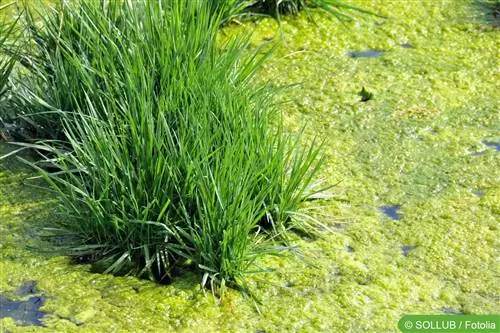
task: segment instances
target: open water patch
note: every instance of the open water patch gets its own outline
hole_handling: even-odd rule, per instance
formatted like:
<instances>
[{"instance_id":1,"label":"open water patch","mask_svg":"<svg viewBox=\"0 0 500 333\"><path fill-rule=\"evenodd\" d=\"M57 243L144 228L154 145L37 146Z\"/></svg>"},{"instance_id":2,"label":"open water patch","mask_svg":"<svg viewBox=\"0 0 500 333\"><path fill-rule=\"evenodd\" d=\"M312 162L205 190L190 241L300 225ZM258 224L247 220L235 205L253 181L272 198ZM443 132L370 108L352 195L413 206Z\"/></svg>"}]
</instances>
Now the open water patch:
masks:
<instances>
[{"instance_id":1,"label":"open water patch","mask_svg":"<svg viewBox=\"0 0 500 333\"><path fill-rule=\"evenodd\" d=\"M363 51L352 51L347 53L348 56L352 58L370 58L379 57L385 54L385 51L379 50L367 50Z\"/></svg>"},{"instance_id":2,"label":"open water patch","mask_svg":"<svg viewBox=\"0 0 500 333\"><path fill-rule=\"evenodd\" d=\"M480 198L484 196L485 194L486 193L482 190L473 190L472 193L478 197Z\"/></svg>"},{"instance_id":3,"label":"open water patch","mask_svg":"<svg viewBox=\"0 0 500 333\"><path fill-rule=\"evenodd\" d=\"M416 248L416 246L412 246L404 245L406 246L401 246L400 248L402 252L402 254L406 257L408 257L411 251L415 250Z\"/></svg>"},{"instance_id":4,"label":"open water patch","mask_svg":"<svg viewBox=\"0 0 500 333\"><path fill-rule=\"evenodd\" d=\"M0 319L3 318L9 317L15 320L17 325L22 326L45 326L41 320L47 314L38 309L45 304L46 296L35 295L39 292L36 289L36 281L29 281L24 283L14 292L14 296L21 297L26 297L30 295L34 295L26 300L15 300L11 299L4 294L0 294Z\"/></svg>"},{"instance_id":5,"label":"open water patch","mask_svg":"<svg viewBox=\"0 0 500 333\"><path fill-rule=\"evenodd\" d=\"M482 143L488 147L495 149L495 151L500 152L500 142L488 141L482 141Z\"/></svg>"},{"instance_id":6,"label":"open water patch","mask_svg":"<svg viewBox=\"0 0 500 333\"><path fill-rule=\"evenodd\" d=\"M413 49L416 48L412 45L408 43L401 43L400 46L407 49Z\"/></svg>"},{"instance_id":7,"label":"open water patch","mask_svg":"<svg viewBox=\"0 0 500 333\"><path fill-rule=\"evenodd\" d=\"M500 152L500 142L491 141L487 140L483 140L482 143L484 145L488 148L493 148L496 152ZM474 152L471 152L467 155L473 156L477 156L482 155L486 153L487 149L483 150Z\"/></svg>"},{"instance_id":8,"label":"open water patch","mask_svg":"<svg viewBox=\"0 0 500 333\"><path fill-rule=\"evenodd\" d=\"M380 211L393 220L399 220L403 217L402 216L398 211L401 209L401 205L387 205L386 206L382 206L380 207Z\"/></svg>"}]
</instances>

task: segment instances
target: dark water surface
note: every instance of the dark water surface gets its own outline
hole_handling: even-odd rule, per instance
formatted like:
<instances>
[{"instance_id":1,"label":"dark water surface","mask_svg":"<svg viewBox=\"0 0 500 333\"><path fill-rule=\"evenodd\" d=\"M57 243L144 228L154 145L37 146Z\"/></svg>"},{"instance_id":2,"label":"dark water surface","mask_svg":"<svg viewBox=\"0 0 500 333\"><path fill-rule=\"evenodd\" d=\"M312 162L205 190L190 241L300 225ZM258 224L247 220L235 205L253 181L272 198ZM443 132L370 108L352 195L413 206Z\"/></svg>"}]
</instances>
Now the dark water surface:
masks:
<instances>
[{"instance_id":1,"label":"dark water surface","mask_svg":"<svg viewBox=\"0 0 500 333\"><path fill-rule=\"evenodd\" d=\"M348 56L352 58L371 58L378 57L382 56L385 52L384 51L376 50L367 50L365 51L356 51L348 52Z\"/></svg>"},{"instance_id":2,"label":"dark water surface","mask_svg":"<svg viewBox=\"0 0 500 333\"><path fill-rule=\"evenodd\" d=\"M496 150L494 151L500 152L500 144L499 142L487 141L483 141L483 144L491 148L493 148Z\"/></svg>"},{"instance_id":3,"label":"dark water surface","mask_svg":"<svg viewBox=\"0 0 500 333\"><path fill-rule=\"evenodd\" d=\"M416 249L416 246L410 246L404 245L406 246L401 246L400 248L404 256L407 257L409 256L410 252Z\"/></svg>"},{"instance_id":4,"label":"dark water surface","mask_svg":"<svg viewBox=\"0 0 500 333\"><path fill-rule=\"evenodd\" d=\"M380 209L383 213L389 217L394 220L400 220L402 216L402 215L397 212L401 209L401 206L399 205L391 205L389 206L381 206Z\"/></svg>"},{"instance_id":5,"label":"dark water surface","mask_svg":"<svg viewBox=\"0 0 500 333\"><path fill-rule=\"evenodd\" d=\"M41 320L46 314L43 312L39 311L39 309L45 302L46 298L43 296L33 296L26 300L12 300L3 295L0 295L0 318L10 317L15 320L18 325L23 326L44 326ZM36 281L27 281L20 286L14 293L15 296L22 297L32 295L37 293L36 288Z\"/></svg>"}]
</instances>

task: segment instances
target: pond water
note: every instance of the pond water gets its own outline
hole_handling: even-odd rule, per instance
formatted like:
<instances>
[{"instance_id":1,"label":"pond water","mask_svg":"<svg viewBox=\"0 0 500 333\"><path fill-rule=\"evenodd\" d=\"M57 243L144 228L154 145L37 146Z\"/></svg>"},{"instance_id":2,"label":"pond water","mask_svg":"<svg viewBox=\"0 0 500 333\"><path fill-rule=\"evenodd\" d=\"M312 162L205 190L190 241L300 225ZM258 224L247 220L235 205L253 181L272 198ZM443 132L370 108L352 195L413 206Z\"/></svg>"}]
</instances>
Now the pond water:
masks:
<instances>
[{"instance_id":1,"label":"pond water","mask_svg":"<svg viewBox=\"0 0 500 333\"><path fill-rule=\"evenodd\" d=\"M45 221L57 218L53 209L57 203L52 195L25 181L34 174L15 160L0 161L0 284L2 310L0 327L9 332L186 332L398 332L397 321L406 313L432 314L447 313L482 314L499 313L498 247L498 213L500 209L500 171L498 167L498 104L493 96L498 84L498 31L471 20L468 1L413 1L355 0L355 4L394 18L377 25L370 19L344 24L313 11L315 22L308 21L306 13L285 18L281 25L267 18L225 28L221 38L252 30L252 44L256 47L271 39L279 42L274 53L256 80L289 86L278 100L288 130L296 131L304 124L306 140L318 136L325 141L326 164L320 176L326 184L338 184L331 189L334 198L307 203L305 210L317 205L315 217L332 230L310 240L291 233L291 241L300 253L266 258L257 263L264 272L248 275L246 281L259 303L235 290L229 290L221 302L200 288L201 277L188 272L170 285L159 285L145 280L92 273L88 264L74 265L68 258L46 251L34 250ZM485 153L479 157L466 156L463 147L475 147L483 140ZM376 97L366 103L360 103L358 93L363 86ZM404 223L386 223L388 219L403 219L398 206L386 206L393 203L404 203ZM354 59L345 54L350 49L357 58L368 56L370 60ZM0 142L0 155L10 149ZM409 40L416 48L403 47ZM481 189L481 198L471 191Z\"/></svg>"},{"instance_id":2,"label":"pond water","mask_svg":"<svg viewBox=\"0 0 500 333\"><path fill-rule=\"evenodd\" d=\"M399 205L393 205L391 206L384 206L380 207L380 210L386 215L393 220L399 220L401 219L402 215L397 212L401 209L401 206Z\"/></svg>"},{"instance_id":3,"label":"pond water","mask_svg":"<svg viewBox=\"0 0 500 333\"><path fill-rule=\"evenodd\" d=\"M479 197L483 197L485 195L485 191L481 190L473 190L472 193L473 193L477 196Z\"/></svg>"},{"instance_id":4,"label":"pond water","mask_svg":"<svg viewBox=\"0 0 500 333\"><path fill-rule=\"evenodd\" d=\"M411 49L415 48L412 44L408 43L401 43L400 46L404 48Z\"/></svg>"},{"instance_id":5,"label":"pond water","mask_svg":"<svg viewBox=\"0 0 500 333\"><path fill-rule=\"evenodd\" d=\"M384 53L384 51L376 50L366 50L366 51L348 52L348 56L352 58L373 58L382 56Z\"/></svg>"},{"instance_id":6,"label":"pond water","mask_svg":"<svg viewBox=\"0 0 500 333\"><path fill-rule=\"evenodd\" d=\"M406 246L401 246L400 248L402 252L402 254L406 257L408 257L411 251L415 250L416 248L416 246L412 246L404 245Z\"/></svg>"},{"instance_id":7,"label":"pond water","mask_svg":"<svg viewBox=\"0 0 500 333\"><path fill-rule=\"evenodd\" d=\"M500 144L499 142L487 141L483 141L483 144L494 149L496 150L494 151L500 152Z\"/></svg>"},{"instance_id":8,"label":"pond water","mask_svg":"<svg viewBox=\"0 0 500 333\"><path fill-rule=\"evenodd\" d=\"M17 298L29 296L29 298L25 300L14 300L6 295L0 294L0 318L8 317L14 319L17 325L24 326L43 326L43 320L45 313L39 310L44 304L47 298L43 296L31 296L38 293L35 287L37 282L29 281L22 284L15 292L13 296Z\"/></svg>"}]
</instances>

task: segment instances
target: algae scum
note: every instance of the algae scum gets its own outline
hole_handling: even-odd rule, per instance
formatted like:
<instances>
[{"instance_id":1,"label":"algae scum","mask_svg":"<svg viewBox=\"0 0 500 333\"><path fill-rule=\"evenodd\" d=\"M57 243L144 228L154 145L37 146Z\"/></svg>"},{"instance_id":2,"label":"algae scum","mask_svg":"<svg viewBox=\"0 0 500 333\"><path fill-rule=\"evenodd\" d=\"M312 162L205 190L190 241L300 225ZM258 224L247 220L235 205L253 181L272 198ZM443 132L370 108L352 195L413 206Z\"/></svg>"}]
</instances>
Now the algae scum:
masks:
<instances>
[{"instance_id":1,"label":"algae scum","mask_svg":"<svg viewBox=\"0 0 500 333\"><path fill-rule=\"evenodd\" d=\"M54 198L46 192L25 183L30 171L12 162L4 162L0 168L0 323L3 332L207 332L230 331L255 332L398 332L397 321L405 314L492 314L500 312L500 284L498 280L498 217L500 212L499 153L500 133L498 103L499 64L497 57L500 42L497 31L470 19L468 2L456 1L378 1L357 3L391 18L370 19L344 25L315 13L315 23L308 21L305 15L286 19L281 24L282 34L274 20L266 19L241 27L226 28L225 34L239 33L246 28L254 29L254 42L256 46L269 39L278 40L280 45L259 79L281 84L301 83L299 87L290 87L282 97L287 126L292 130L307 120L307 132L324 137L327 162L322 174L326 183L337 184L331 191L334 198L312 202L306 207L322 222L334 230L317 239L295 238L303 257L268 258L259 265L277 270L248 277L260 305L236 291L229 291L221 304L199 288L199 276L183 278L166 287L131 277L118 277L90 273L88 265L72 265L67 258L33 250L39 243L44 219L53 219ZM374 96L362 103L358 93L364 88ZM0 155L9 148L2 144Z\"/></svg>"}]
</instances>

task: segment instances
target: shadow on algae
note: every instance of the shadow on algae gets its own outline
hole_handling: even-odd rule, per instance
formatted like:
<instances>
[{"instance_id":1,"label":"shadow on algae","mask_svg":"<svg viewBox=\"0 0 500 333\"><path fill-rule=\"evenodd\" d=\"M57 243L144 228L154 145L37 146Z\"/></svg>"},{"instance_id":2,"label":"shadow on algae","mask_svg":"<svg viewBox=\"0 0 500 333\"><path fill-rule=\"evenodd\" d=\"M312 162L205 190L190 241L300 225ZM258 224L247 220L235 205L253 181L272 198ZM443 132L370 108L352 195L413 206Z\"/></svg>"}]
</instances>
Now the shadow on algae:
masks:
<instances>
[{"instance_id":1,"label":"shadow on algae","mask_svg":"<svg viewBox=\"0 0 500 333\"><path fill-rule=\"evenodd\" d=\"M200 289L198 276L188 276L165 287L131 277L118 277L90 273L88 265L72 265L67 258L30 249L38 243L44 219L52 219L55 202L51 194L25 183L30 171L13 162L4 162L0 168L0 327L3 332L388 332L398 332L397 321L405 314L492 314L500 312L500 287L496 261L499 245L498 218L500 211L498 103L494 95L498 88L498 30L472 20L468 1L360 1L354 3L390 17L386 20L372 18L343 25L315 11L315 22L308 21L305 14L284 18L279 32L277 23L271 19L224 28L222 38L251 28L255 47L272 38L280 44L258 79L279 85L301 83L288 89L279 97L287 128L295 130L308 121L307 134L325 137L328 160L322 176L327 183L338 184L333 190L334 199L317 201L305 207L334 230L314 240L295 238L303 257L265 258L259 265L277 270L249 276L247 280L261 303L256 307L250 298L231 290L222 303ZM348 56L350 52L363 52L367 50L384 50L383 54L370 58ZM370 100L360 102L358 94L362 87L373 94ZM20 292L27 284L37 288Z\"/></svg>"}]
</instances>

